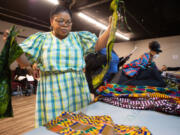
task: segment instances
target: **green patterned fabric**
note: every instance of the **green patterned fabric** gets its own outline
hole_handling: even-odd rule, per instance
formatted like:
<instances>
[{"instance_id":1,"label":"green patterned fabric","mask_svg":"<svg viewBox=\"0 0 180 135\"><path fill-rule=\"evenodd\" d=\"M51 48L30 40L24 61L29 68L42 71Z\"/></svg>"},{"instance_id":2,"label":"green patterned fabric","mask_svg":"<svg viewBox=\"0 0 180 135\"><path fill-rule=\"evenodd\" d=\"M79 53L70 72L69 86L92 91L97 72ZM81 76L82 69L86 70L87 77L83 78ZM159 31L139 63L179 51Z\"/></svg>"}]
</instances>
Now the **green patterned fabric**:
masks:
<instances>
[{"instance_id":1,"label":"green patterned fabric","mask_svg":"<svg viewBox=\"0 0 180 135\"><path fill-rule=\"evenodd\" d=\"M16 39L16 37L18 33L15 26L12 28L8 37L5 44L0 56L0 91L0 118L9 117L13 116L12 106L11 101L11 72L9 68L10 64L18 57L23 53L22 49L18 46Z\"/></svg>"}]
</instances>

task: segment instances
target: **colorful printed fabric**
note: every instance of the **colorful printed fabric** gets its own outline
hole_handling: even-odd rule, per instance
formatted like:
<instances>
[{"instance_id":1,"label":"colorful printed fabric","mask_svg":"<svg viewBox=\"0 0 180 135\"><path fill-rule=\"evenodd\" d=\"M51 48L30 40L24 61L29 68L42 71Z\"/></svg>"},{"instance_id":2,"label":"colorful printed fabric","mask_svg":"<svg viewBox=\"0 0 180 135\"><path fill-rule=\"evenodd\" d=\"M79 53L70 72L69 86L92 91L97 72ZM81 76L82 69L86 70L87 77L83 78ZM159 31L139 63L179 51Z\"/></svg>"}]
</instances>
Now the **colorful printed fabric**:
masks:
<instances>
[{"instance_id":1,"label":"colorful printed fabric","mask_svg":"<svg viewBox=\"0 0 180 135\"><path fill-rule=\"evenodd\" d=\"M82 70L84 69L85 64L83 56L89 48L93 48L96 42L97 38L95 35L89 32L70 32L68 36L64 39L60 40L54 36L50 31L46 33L37 33L31 36L27 39L20 45L25 53L27 54L30 61L33 62L37 62L39 67L41 71L40 78L37 89L36 106L36 112L35 117L36 121L35 125L36 127L40 126L57 117L63 111L70 111L68 112L76 111L83 107L87 106L91 102L90 94L87 82L84 74Z\"/></svg>"},{"instance_id":2,"label":"colorful printed fabric","mask_svg":"<svg viewBox=\"0 0 180 135\"><path fill-rule=\"evenodd\" d=\"M147 86L133 86L127 85L111 84L106 84L105 86L101 86L98 88L96 92L100 95L105 96L111 96L113 97L122 96L122 94L127 94L127 95L135 93L139 94L144 93L152 93L157 92L163 94L164 94L175 97L180 97L180 91L178 89L168 88L157 87Z\"/></svg>"},{"instance_id":3,"label":"colorful printed fabric","mask_svg":"<svg viewBox=\"0 0 180 135\"><path fill-rule=\"evenodd\" d=\"M153 110L167 113L169 114L180 115L180 104L175 101L176 100L170 99L164 99L155 97L151 98L134 98L130 97L126 98L116 97L100 97L99 100L113 105L116 106L129 109L147 110Z\"/></svg>"},{"instance_id":4,"label":"colorful printed fabric","mask_svg":"<svg viewBox=\"0 0 180 135\"><path fill-rule=\"evenodd\" d=\"M176 101L176 102L180 104L180 98L178 97L168 96L168 95L155 92L156 93L149 93L135 94L137 93L132 94L128 94L128 97L132 97L136 98L138 97L141 98L139 97L144 98L155 98L168 99L172 99Z\"/></svg>"},{"instance_id":5,"label":"colorful printed fabric","mask_svg":"<svg viewBox=\"0 0 180 135\"><path fill-rule=\"evenodd\" d=\"M176 90L178 89L162 88L158 87L140 86L130 86L126 85L110 84L106 84L106 86L101 86L97 91L100 96L97 100L101 101L117 106L130 109L150 110L154 110L163 112L171 114L180 115L180 91Z\"/></svg>"},{"instance_id":6,"label":"colorful printed fabric","mask_svg":"<svg viewBox=\"0 0 180 135\"><path fill-rule=\"evenodd\" d=\"M123 66L123 71L125 74L126 75L130 77L133 77L138 74L138 72L141 68L144 69L145 69L148 64L150 57L151 56L147 53L145 53L138 59L133 60L130 64L127 64Z\"/></svg>"},{"instance_id":7,"label":"colorful printed fabric","mask_svg":"<svg viewBox=\"0 0 180 135\"><path fill-rule=\"evenodd\" d=\"M114 124L110 116L88 116L82 113L78 113L78 114L66 112L62 112L60 116L56 117L56 119L54 120L49 121L45 126L50 130L57 133L65 135L108 135L120 135L124 134L129 135L149 135L151 134L149 130L145 127L139 128L141 127L133 126L127 126Z\"/></svg>"}]
</instances>

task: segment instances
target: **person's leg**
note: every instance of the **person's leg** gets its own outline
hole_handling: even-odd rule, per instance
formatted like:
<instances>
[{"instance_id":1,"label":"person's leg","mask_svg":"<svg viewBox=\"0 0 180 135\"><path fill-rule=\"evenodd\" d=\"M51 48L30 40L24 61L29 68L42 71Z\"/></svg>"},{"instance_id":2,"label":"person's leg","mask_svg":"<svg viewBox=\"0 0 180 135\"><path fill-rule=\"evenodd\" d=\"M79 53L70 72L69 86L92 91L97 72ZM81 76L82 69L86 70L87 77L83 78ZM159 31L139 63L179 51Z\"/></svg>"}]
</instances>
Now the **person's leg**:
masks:
<instances>
[{"instance_id":1,"label":"person's leg","mask_svg":"<svg viewBox=\"0 0 180 135\"><path fill-rule=\"evenodd\" d=\"M154 77L152 75L152 71L150 69L146 69L144 70L139 70L138 75L134 78L137 80L142 80L153 79Z\"/></svg>"},{"instance_id":2,"label":"person's leg","mask_svg":"<svg viewBox=\"0 0 180 135\"><path fill-rule=\"evenodd\" d=\"M126 84L127 81L131 79L125 75L123 71L122 71L119 78L118 83L119 84L123 84L121 85Z\"/></svg>"},{"instance_id":3,"label":"person's leg","mask_svg":"<svg viewBox=\"0 0 180 135\"><path fill-rule=\"evenodd\" d=\"M159 71L156 67L152 67L152 74L154 77L158 82L161 86L161 87L165 87L166 85L166 84L163 79Z\"/></svg>"}]
</instances>

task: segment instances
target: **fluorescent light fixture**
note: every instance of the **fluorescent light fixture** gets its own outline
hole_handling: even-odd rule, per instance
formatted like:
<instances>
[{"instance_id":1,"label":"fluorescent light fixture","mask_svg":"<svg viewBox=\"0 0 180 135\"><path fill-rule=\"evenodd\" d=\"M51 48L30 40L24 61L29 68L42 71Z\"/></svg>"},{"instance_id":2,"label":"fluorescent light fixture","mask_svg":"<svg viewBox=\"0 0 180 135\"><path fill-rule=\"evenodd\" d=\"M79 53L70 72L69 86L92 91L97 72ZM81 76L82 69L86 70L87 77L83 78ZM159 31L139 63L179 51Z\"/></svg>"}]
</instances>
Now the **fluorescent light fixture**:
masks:
<instances>
[{"instance_id":1,"label":"fluorescent light fixture","mask_svg":"<svg viewBox=\"0 0 180 135\"><path fill-rule=\"evenodd\" d=\"M93 24L102 29L107 29L107 26L103 24L88 16L81 12L79 12L78 15L79 16L85 20ZM129 37L127 37L118 32L116 32L116 36L117 36L126 40L129 40Z\"/></svg>"},{"instance_id":2,"label":"fluorescent light fixture","mask_svg":"<svg viewBox=\"0 0 180 135\"><path fill-rule=\"evenodd\" d=\"M59 1L57 0L46 0L49 2L55 5L58 5L59 3Z\"/></svg>"},{"instance_id":3,"label":"fluorescent light fixture","mask_svg":"<svg viewBox=\"0 0 180 135\"><path fill-rule=\"evenodd\" d=\"M122 33L116 32L116 36L117 36L126 40L130 40L130 38L121 34Z\"/></svg>"}]
</instances>

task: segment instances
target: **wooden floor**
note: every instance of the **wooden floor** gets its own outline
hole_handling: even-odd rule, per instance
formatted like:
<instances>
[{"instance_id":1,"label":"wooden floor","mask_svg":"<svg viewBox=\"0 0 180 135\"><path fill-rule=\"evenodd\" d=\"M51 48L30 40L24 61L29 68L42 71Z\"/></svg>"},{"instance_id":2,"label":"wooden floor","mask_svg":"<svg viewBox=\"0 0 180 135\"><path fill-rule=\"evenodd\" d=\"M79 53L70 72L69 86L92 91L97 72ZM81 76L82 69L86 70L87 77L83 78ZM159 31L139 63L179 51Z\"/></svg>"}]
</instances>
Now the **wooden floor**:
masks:
<instances>
[{"instance_id":1,"label":"wooden floor","mask_svg":"<svg viewBox=\"0 0 180 135\"><path fill-rule=\"evenodd\" d=\"M26 132L32 130L34 127L35 105L35 95L30 95L32 96L13 96L12 99L13 108L14 114L13 118L10 118L0 119L0 135L21 135Z\"/></svg>"}]
</instances>

